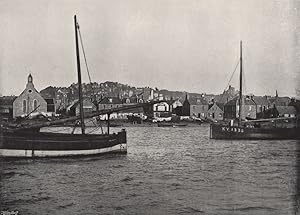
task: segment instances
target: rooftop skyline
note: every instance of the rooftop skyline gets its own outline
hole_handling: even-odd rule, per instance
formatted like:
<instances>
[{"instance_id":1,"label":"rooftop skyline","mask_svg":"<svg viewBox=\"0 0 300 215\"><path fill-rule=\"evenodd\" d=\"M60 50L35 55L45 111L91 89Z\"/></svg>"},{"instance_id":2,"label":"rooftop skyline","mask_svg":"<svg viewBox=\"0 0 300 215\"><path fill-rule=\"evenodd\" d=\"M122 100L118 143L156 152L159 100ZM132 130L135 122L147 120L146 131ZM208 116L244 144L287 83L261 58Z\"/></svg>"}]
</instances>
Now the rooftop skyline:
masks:
<instances>
[{"instance_id":1,"label":"rooftop skyline","mask_svg":"<svg viewBox=\"0 0 300 215\"><path fill-rule=\"evenodd\" d=\"M68 86L72 83L77 82L73 16L77 14L92 81L97 82L114 81L140 87L146 86L191 92L221 94L226 87L239 58L239 41L243 39L244 68L246 93L253 93L257 95L274 95L277 89L280 96L296 96L296 91L300 89L300 63L299 59L300 53L300 25L299 18L300 2L295 0L285 1L248 1L226 0L200 1L196 0L180 1L148 1L130 0L96 1L92 0L58 1L39 1L35 0L23 1L16 0L8 1L0 1L0 26L2 30L0 37L0 94L5 95L19 95L25 87L29 72L33 75L35 87L40 90L48 86ZM88 82L83 56L81 56L83 82ZM230 84L238 89L238 70Z\"/></svg>"}]
</instances>

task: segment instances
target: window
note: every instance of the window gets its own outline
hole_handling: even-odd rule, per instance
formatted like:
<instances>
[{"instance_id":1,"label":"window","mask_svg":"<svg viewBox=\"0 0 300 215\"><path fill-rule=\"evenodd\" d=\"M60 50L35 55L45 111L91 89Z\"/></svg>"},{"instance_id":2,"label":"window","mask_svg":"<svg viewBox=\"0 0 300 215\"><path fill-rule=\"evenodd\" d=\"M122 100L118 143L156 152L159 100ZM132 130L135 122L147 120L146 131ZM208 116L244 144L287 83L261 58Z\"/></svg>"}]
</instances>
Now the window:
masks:
<instances>
[{"instance_id":1,"label":"window","mask_svg":"<svg viewBox=\"0 0 300 215\"><path fill-rule=\"evenodd\" d=\"M37 100L34 100L33 103L33 110L36 110L37 106L38 108Z\"/></svg>"},{"instance_id":2,"label":"window","mask_svg":"<svg viewBox=\"0 0 300 215\"><path fill-rule=\"evenodd\" d=\"M26 113L27 112L26 101L27 100L23 100L23 113Z\"/></svg>"}]
</instances>

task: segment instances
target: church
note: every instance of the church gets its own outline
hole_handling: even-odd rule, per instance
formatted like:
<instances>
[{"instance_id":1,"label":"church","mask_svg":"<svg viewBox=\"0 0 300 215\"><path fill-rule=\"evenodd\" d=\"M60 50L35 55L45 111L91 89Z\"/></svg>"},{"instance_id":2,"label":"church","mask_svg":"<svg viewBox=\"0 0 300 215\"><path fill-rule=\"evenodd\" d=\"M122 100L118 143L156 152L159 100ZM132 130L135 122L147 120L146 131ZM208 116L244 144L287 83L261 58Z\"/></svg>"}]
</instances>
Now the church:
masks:
<instances>
[{"instance_id":1,"label":"church","mask_svg":"<svg viewBox=\"0 0 300 215\"><path fill-rule=\"evenodd\" d=\"M35 88L33 82L33 78L31 74L29 74L25 90L14 100L13 105L13 118L20 116L29 114L35 112L47 112L47 103L45 100Z\"/></svg>"}]
</instances>

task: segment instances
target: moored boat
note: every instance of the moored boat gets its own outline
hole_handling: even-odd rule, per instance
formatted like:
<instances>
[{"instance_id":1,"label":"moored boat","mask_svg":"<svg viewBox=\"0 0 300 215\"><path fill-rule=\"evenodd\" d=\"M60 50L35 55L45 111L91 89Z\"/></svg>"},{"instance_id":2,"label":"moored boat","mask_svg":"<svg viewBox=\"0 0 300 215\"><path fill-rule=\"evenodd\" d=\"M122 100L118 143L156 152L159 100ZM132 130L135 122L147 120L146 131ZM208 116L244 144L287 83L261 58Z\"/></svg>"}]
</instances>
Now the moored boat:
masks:
<instances>
[{"instance_id":1,"label":"moored boat","mask_svg":"<svg viewBox=\"0 0 300 215\"><path fill-rule=\"evenodd\" d=\"M143 107L145 104L138 104L124 107L114 108L107 110L101 110L94 113L88 113L84 114L83 107L80 61L78 43L78 33L79 27L75 14L74 18L75 32L76 52L77 66L79 102L80 111L79 112L80 115L72 117L50 121L28 121L28 123L22 123L12 124L1 122L0 131L0 157L18 157L22 158L51 157L74 156L95 155L105 153L127 153L127 141L125 128L120 131L121 132L111 134L109 130L109 117L111 113L133 108L138 107ZM106 113L108 116L107 125L108 123L107 133L97 134L93 134L85 132L85 124L84 119L101 115ZM62 125L70 122L74 122L74 128L72 133L58 133L44 132L40 131L40 128L56 125ZM74 134L75 128L79 124L81 128L81 133L77 134Z\"/></svg>"},{"instance_id":2,"label":"moored boat","mask_svg":"<svg viewBox=\"0 0 300 215\"><path fill-rule=\"evenodd\" d=\"M277 127L269 128L262 128L248 127L236 126L232 126L221 124L212 123L210 126L210 138L215 139L226 139L230 140L235 139L258 140L258 139L265 140L269 139L270 140L296 139L300 139L300 128L275 128Z\"/></svg>"},{"instance_id":3,"label":"moored boat","mask_svg":"<svg viewBox=\"0 0 300 215\"><path fill-rule=\"evenodd\" d=\"M238 122L234 124L234 119L231 120L231 122L224 123L211 123L210 128L210 139L229 139L227 140L235 139L245 139L249 140L254 139L279 139L277 140L286 139L300 139L299 116L286 118L276 118L257 120L251 120L247 121L242 119L243 103L242 87L243 81L242 77L243 73L243 69L242 46L242 40L240 43L240 80L239 101L239 105ZM291 121L294 120L293 126L276 126L276 121ZM269 121L268 126L261 126L261 123L264 123Z\"/></svg>"},{"instance_id":4,"label":"moored boat","mask_svg":"<svg viewBox=\"0 0 300 215\"><path fill-rule=\"evenodd\" d=\"M2 128L1 135L0 156L5 157L51 157L87 155L93 155L111 152L116 153L127 153L126 132L127 131L123 130L115 134L79 134L57 133L45 132L23 131L3 130Z\"/></svg>"}]
</instances>

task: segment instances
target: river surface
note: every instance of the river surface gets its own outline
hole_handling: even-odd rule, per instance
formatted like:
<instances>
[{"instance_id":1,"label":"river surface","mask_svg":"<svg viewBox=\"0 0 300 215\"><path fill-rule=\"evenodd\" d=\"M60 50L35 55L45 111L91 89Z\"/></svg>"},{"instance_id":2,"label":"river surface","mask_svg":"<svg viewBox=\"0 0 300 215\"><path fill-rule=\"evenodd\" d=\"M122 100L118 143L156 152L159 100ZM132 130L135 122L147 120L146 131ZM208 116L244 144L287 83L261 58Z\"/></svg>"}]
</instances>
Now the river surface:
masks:
<instances>
[{"instance_id":1,"label":"river surface","mask_svg":"<svg viewBox=\"0 0 300 215\"><path fill-rule=\"evenodd\" d=\"M233 141L209 140L209 126L170 128L148 127L126 127L128 138L128 155L104 155L96 157L52 159L20 160L1 160L0 211L17 211L22 214L191 214L300 214L299 203L299 192L298 172L300 156L297 141Z\"/></svg>"}]
</instances>

